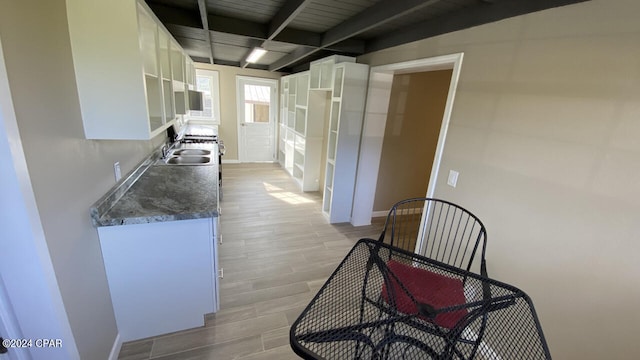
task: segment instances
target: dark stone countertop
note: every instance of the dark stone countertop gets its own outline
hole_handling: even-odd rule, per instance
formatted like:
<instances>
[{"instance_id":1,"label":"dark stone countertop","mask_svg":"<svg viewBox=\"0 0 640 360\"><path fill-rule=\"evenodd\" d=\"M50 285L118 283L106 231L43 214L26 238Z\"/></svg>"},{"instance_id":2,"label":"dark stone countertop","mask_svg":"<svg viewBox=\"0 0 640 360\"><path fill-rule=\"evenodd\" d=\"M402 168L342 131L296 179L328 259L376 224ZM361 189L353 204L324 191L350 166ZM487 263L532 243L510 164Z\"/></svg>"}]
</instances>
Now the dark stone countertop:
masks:
<instances>
[{"instance_id":1,"label":"dark stone countertop","mask_svg":"<svg viewBox=\"0 0 640 360\"><path fill-rule=\"evenodd\" d=\"M91 208L91 214L95 226L109 226L158 222L215 217L219 215L218 210L218 170L217 157L213 157L217 163L210 165L155 165L155 160L148 160L142 164L134 180L127 179L123 182L125 186L116 187Z\"/></svg>"}]
</instances>

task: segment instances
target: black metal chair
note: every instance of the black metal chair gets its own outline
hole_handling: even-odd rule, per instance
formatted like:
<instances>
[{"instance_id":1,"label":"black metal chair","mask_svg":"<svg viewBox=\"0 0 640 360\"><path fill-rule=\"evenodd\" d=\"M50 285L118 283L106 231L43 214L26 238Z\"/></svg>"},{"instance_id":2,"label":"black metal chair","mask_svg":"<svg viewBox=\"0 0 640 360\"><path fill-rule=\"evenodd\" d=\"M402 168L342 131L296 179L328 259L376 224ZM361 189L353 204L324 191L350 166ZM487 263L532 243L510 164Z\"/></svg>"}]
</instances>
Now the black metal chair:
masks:
<instances>
[{"instance_id":1,"label":"black metal chair","mask_svg":"<svg viewBox=\"0 0 640 360\"><path fill-rule=\"evenodd\" d=\"M487 278L484 257L486 242L486 231L478 218L457 205L442 200L421 198L402 201L393 206L387 218L383 232L378 240L362 239L352 249L291 327L290 336L291 346L298 355L308 359L462 359L466 360L478 358L491 359L551 359L532 304L527 295L512 286ZM469 271L479 250L481 275Z\"/></svg>"},{"instance_id":2,"label":"black metal chair","mask_svg":"<svg viewBox=\"0 0 640 360\"><path fill-rule=\"evenodd\" d=\"M460 206L444 200L429 198L411 198L399 202L393 205L387 216L379 241L384 241L393 246L425 256L431 259L470 271L479 249L480 274L486 277L487 273L485 256L487 239L487 232L481 221L473 214Z\"/></svg>"}]
</instances>

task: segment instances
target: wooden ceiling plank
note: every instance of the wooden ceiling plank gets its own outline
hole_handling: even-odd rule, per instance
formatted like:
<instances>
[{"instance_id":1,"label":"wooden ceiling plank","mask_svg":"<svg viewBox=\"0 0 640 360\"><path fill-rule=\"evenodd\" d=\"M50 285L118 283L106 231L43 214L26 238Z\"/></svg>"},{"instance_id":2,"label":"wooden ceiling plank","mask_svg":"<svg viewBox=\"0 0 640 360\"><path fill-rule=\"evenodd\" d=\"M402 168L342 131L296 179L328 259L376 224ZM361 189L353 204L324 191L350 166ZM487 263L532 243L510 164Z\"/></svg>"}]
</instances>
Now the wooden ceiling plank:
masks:
<instances>
[{"instance_id":1,"label":"wooden ceiling plank","mask_svg":"<svg viewBox=\"0 0 640 360\"><path fill-rule=\"evenodd\" d=\"M500 1L492 3L479 2L475 5L468 7L440 16L418 24L410 24L391 33L369 40L365 48L366 53L372 52L399 45L480 25L551 8L583 2L588 0L523 0L521 1Z\"/></svg>"}]
</instances>

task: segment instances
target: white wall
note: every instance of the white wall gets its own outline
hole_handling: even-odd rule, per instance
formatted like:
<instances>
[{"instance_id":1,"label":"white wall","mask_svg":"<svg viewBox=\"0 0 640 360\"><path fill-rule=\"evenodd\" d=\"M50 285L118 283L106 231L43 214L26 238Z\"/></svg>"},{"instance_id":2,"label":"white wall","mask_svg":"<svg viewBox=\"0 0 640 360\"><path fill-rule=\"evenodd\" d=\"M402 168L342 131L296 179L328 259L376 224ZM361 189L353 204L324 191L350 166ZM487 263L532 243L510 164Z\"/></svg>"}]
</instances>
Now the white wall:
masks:
<instances>
[{"instance_id":1,"label":"white wall","mask_svg":"<svg viewBox=\"0 0 640 360\"><path fill-rule=\"evenodd\" d=\"M128 172L163 140L160 136L152 141L85 141L73 68L64 0L50 0L45 3L29 0L4 2L0 14L0 31L11 93L24 152L39 215L67 316L81 359L104 359L108 357L117 335L117 331L96 229L90 224L89 207L115 184L113 162L120 161L123 174Z\"/></svg>"},{"instance_id":2,"label":"white wall","mask_svg":"<svg viewBox=\"0 0 640 360\"><path fill-rule=\"evenodd\" d=\"M196 68L219 71L220 103L220 115L221 119L219 127L219 136L225 143L226 153L222 161L238 160L237 106L236 101L237 92L236 87L236 76L248 76L260 78L275 79L280 79L283 74L276 72L271 72L263 70L249 69L244 69L236 67L199 63L195 63Z\"/></svg>"},{"instance_id":3,"label":"white wall","mask_svg":"<svg viewBox=\"0 0 640 360\"><path fill-rule=\"evenodd\" d=\"M0 159L0 250L0 336L6 339L59 339L62 343L62 347L50 348L34 347L26 348L10 348L6 356L10 359L31 359L54 360L79 359L79 355L67 318L55 277L52 272L52 265L33 194L19 135L5 68L2 47L0 43Z\"/></svg>"},{"instance_id":4,"label":"white wall","mask_svg":"<svg viewBox=\"0 0 640 360\"><path fill-rule=\"evenodd\" d=\"M488 228L487 255L490 275L520 287L533 298L553 356L558 359L637 359L640 355L640 343L636 340L640 298L640 263L636 256L640 251L640 38L640 2L633 0L595 0L518 17L401 46L362 56L357 60L374 66L464 51L464 60L435 196L459 203L480 217ZM450 168L460 172L457 188L448 187L445 181Z\"/></svg>"}]
</instances>

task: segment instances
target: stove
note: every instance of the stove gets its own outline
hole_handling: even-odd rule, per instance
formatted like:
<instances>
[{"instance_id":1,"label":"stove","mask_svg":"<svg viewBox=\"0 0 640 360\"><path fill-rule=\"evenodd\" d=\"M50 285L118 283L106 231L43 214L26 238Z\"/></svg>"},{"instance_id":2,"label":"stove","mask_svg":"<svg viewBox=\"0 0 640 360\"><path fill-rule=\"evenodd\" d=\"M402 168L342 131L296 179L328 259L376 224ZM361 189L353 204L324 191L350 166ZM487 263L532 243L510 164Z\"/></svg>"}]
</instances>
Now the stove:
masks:
<instances>
[{"instance_id":1,"label":"stove","mask_svg":"<svg viewBox=\"0 0 640 360\"><path fill-rule=\"evenodd\" d=\"M189 124L186 128L182 138L178 138L175 134L175 129L167 132L170 138L183 144L190 144L190 147L195 148L209 148L214 144L218 145L219 192L219 197L222 198L222 157L225 153L225 149L224 142L218 138L217 131L217 127L204 125L193 125Z\"/></svg>"}]
</instances>

